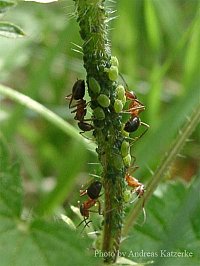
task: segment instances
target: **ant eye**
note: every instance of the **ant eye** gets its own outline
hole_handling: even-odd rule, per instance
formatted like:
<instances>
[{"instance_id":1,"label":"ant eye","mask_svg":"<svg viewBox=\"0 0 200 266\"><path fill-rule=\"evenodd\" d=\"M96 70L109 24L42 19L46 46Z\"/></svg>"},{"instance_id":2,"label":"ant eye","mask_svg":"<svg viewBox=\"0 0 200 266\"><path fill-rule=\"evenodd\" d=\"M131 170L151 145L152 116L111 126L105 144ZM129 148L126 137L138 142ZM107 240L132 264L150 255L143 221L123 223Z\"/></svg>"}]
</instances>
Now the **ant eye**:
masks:
<instances>
[{"instance_id":1,"label":"ant eye","mask_svg":"<svg viewBox=\"0 0 200 266\"><path fill-rule=\"evenodd\" d=\"M125 141L123 141L121 147L121 151L122 157L126 157L130 152L130 146L129 142Z\"/></svg>"},{"instance_id":2,"label":"ant eye","mask_svg":"<svg viewBox=\"0 0 200 266\"><path fill-rule=\"evenodd\" d=\"M116 99L114 103L114 108L116 113L120 113L121 112L123 108L123 104L121 100Z\"/></svg>"},{"instance_id":3,"label":"ant eye","mask_svg":"<svg viewBox=\"0 0 200 266\"><path fill-rule=\"evenodd\" d=\"M118 76L118 67L116 66L111 66L108 70L107 68L108 75L110 80L113 81L117 80Z\"/></svg>"},{"instance_id":4,"label":"ant eye","mask_svg":"<svg viewBox=\"0 0 200 266\"><path fill-rule=\"evenodd\" d=\"M97 80L92 77L90 77L89 80L89 87L95 94L99 94L101 89L100 85L98 85L100 84L96 81Z\"/></svg>"},{"instance_id":5,"label":"ant eye","mask_svg":"<svg viewBox=\"0 0 200 266\"><path fill-rule=\"evenodd\" d=\"M116 56L111 56L111 65L114 66L118 67L119 65L119 64L118 60Z\"/></svg>"},{"instance_id":6,"label":"ant eye","mask_svg":"<svg viewBox=\"0 0 200 266\"><path fill-rule=\"evenodd\" d=\"M131 165L131 156L129 153L127 156L123 157L124 164L127 168L128 167Z\"/></svg>"},{"instance_id":7,"label":"ant eye","mask_svg":"<svg viewBox=\"0 0 200 266\"><path fill-rule=\"evenodd\" d=\"M97 120L104 120L105 118L105 114L102 108L100 107L98 107L94 109L93 112L94 115Z\"/></svg>"},{"instance_id":8,"label":"ant eye","mask_svg":"<svg viewBox=\"0 0 200 266\"><path fill-rule=\"evenodd\" d=\"M123 86L122 85L118 85L116 89L116 95L117 99L122 100L124 99L125 95L125 90Z\"/></svg>"},{"instance_id":9,"label":"ant eye","mask_svg":"<svg viewBox=\"0 0 200 266\"><path fill-rule=\"evenodd\" d=\"M110 103L110 99L108 98L109 97L103 94L100 94L97 99L98 103L103 107L105 108L109 107Z\"/></svg>"}]
</instances>

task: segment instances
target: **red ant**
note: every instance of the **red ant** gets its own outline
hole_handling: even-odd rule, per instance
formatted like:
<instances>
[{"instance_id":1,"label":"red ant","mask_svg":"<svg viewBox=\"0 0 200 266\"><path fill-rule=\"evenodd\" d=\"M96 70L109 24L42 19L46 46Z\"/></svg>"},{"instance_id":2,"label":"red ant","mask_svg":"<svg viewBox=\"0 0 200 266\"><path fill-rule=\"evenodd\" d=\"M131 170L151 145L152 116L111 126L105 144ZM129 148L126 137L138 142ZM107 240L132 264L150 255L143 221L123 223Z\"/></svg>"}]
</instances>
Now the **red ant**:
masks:
<instances>
[{"instance_id":1,"label":"red ant","mask_svg":"<svg viewBox=\"0 0 200 266\"><path fill-rule=\"evenodd\" d=\"M134 188L134 190L138 196L138 198L142 197L144 195L145 189L144 184L141 183L135 178L128 173L126 173L125 178L129 186Z\"/></svg>"},{"instance_id":2,"label":"red ant","mask_svg":"<svg viewBox=\"0 0 200 266\"><path fill-rule=\"evenodd\" d=\"M69 106L70 109L75 107L77 108L70 113L76 113L74 119L79 121L78 123L78 127L84 132L80 132L80 134L84 133L86 131L90 131L94 129L93 125L91 125L91 124L84 122L88 120L84 119L84 118L87 112L87 108L86 110L87 105L86 100L82 99L85 95L85 84L84 80L77 80L73 86L72 91L72 93L66 97L66 99L70 99ZM72 106L72 104L71 106L73 100L76 100L76 104ZM90 120L89 118L88 122Z\"/></svg>"},{"instance_id":3,"label":"red ant","mask_svg":"<svg viewBox=\"0 0 200 266\"><path fill-rule=\"evenodd\" d=\"M145 191L145 187L143 183L140 183L137 179L132 176L127 172L125 176L126 182L127 180L128 186L135 188L133 190L133 192L136 192L137 196L136 200L138 198L140 198L144 195ZM143 200L142 208L143 210L144 220L142 224L143 225L145 223L146 219L146 214L144 206L144 202ZM135 200L134 198L134 200L130 202L133 203ZM136 166L135 170L137 168Z\"/></svg>"},{"instance_id":4,"label":"red ant","mask_svg":"<svg viewBox=\"0 0 200 266\"><path fill-rule=\"evenodd\" d=\"M89 212L93 212L89 209L94 206L95 206L96 203L98 203L98 212L101 216L101 205L99 200L98 199L100 196L101 189L102 187L102 183L98 181L94 181L94 182L90 184L90 185L86 190L80 191L80 196L86 195L87 194L89 198L89 199L83 202L80 206L80 211L81 215L85 218L81 221L77 227L79 227L84 221L85 223L85 225L83 229L92 221L87 221L89 218Z\"/></svg>"},{"instance_id":5,"label":"red ant","mask_svg":"<svg viewBox=\"0 0 200 266\"><path fill-rule=\"evenodd\" d=\"M129 113L131 114L131 118L127 121L124 127L124 130L127 132L131 133L135 131L142 125L146 127L146 130L139 136L135 138L136 140L142 137L146 132L149 128L149 125L141 121L140 117L139 116L140 112L144 111L145 110L145 106L138 100L136 94L132 91L130 91L126 90L125 93L126 99L131 101L129 105L129 109L126 111L122 111L125 113ZM120 74L121 77L127 88L128 88L128 86L122 75Z\"/></svg>"}]
</instances>

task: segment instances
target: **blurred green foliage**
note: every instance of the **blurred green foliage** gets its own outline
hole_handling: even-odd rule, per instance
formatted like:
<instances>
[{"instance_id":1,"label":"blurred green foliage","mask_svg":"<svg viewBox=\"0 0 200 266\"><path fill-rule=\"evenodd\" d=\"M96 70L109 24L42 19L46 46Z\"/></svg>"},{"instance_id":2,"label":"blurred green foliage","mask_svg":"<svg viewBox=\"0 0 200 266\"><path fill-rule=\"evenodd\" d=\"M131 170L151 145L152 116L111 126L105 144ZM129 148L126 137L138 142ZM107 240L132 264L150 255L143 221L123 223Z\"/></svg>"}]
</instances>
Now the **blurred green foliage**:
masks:
<instances>
[{"instance_id":1,"label":"blurred green foliage","mask_svg":"<svg viewBox=\"0 0 200 266\"><path fill-rule=\"evenodd\" d=\"M169 148L179 130L187 118L200 102L200 62L199 58L200 50L200 2L196 0L118 0L114 2L107 2L108 7L118 11L112 16L118 16L110 24L110 35L112 54L118 57L120 65L119 69L128 84L130 90L134 90L139 98L146 106L146 111L141 115L142 121L150 124L150 130L134 146L132 153L136 156L139 169L135 175L145 184L151 177L151 171L155 170L164 154ZM5 14L2 20L15 22L23 28L27 36L22 39L0 39L0 82L38 101L76 127L76 123L68 108L65 96L69 94L76 79L85 77L81 53L73 51L80 49L74 44L81 45L78 26L73 15L74 8L73 1L63 1L44 5L28 2L20 2L16 7ZM34 208L41 215L52 215L64 211L73 218L73 214L68 208L70 204L77 205L81 185L87 183L90 174L100 174L100 167L96 164L87 164L98 162L94 153L87 149L75 138L71 138L35 113L7 99L1 98L0 120L1 124L1 135L7 142L14 161L20 162L25 192L25 205L29 208ZM170 179L182 179L189 181L198 175L199 154L199 126L196 131L191 135L192 141L187 144L182 152L182 156L177 157L165 183Z\"/></svg>"}]
</instances>

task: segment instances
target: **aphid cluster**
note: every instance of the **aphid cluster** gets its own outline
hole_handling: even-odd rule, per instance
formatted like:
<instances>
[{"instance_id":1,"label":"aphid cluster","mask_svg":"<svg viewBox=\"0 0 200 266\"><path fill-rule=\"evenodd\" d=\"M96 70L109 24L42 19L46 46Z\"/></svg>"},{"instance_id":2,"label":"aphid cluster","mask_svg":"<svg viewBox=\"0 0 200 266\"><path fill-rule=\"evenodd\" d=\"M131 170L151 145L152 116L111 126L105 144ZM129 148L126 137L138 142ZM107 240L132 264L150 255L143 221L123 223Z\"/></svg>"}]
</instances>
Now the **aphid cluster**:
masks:
<instances>
[{"instance_id":1,"label":"aphid cluster","mask_svg":"<svg viewBox=\"0 0 200 266\"><path fill-rule=\"evenodd\" d=\"M127 89L128 87L122 75L120 74L121 77L126 86L126 90L122 84L118 84L116 88L115 94L116 96L114 104L114 109L116 113L121 114L125 113L130 114L128 121L123 125L122 132L124 132L124 140L121 144L121 155L123 159L123 163L126 169L125 178L127 185L131 188L131 192L135 192L138 198L144 196L145 188L143 184L130 174L131 164L134 164L136 158L132 156L131 157L130 148L133 142L141 138L145 134L149 127L149 125L141 121L140 117L140 113L145 110L144 104L140 102L134 92ZM117 80L118 74L118 61L114 56L111 61L112 67L106 70L108 73L110 80ZM137 131L140 126L147 127L139 136L132 138L129 137L129 134ZM128 104L128 110L123 110L126 103ZM135 171L138 167L134 167ZM132 161L133 158L133 163Z\"/></svg>"},{"instance_id":2,"label":"aphid cluster","mask_svg":"<svg viewBox=\"0 0 200 266\"><path fill-rule=\"evenodd\" d=\"M145 134L149 127L149 125L141 121L140 117L140 113L145 110L145 106L138 99L136 95L133 91L129 91L126 83L121 75L120 75L126 86L126 90L122 84L119 84L117 80L119 75L118 70L118 61L116 57L111 57L111 64L110 68L105 68L105 72L107 73L108 77L116 86L114 98L114 101L109 98L106 94L102 93L101 88L97 80L89 76L87 84L93 96L93 102L87 103L84 98L85 94L85 80L77 80L72 89L72 93L65 98L69 100L69 108L72 109L71 113L75 113L74 119L78 121L78 127L82 130L81 134L87 131L90 131L96 129L96 125L95 120L105 120L105 111L106 107L109 112L113 112L121 116L124 114L129 114L130 116L126 122L122 125L121 131L123 136L123 140L121 143L121 154L113 154L113 165L120 170L124 165L125 173L125 180L127 184L131 189L131 194L136 193L138 199L143 196L145 189L143 184L130 174L131 165L135 162L135 157L131 156L130 149L133 142L141 138ZM80 212L83 217L83 221L78 225L85 223L84 227L88 226L91 221L89 219L91 210L93 212L93 206L98 205L98 213L101 214L101 206L99 198L102 187L102 183L99 181L93 181L86 190L80 192L80 197L86 195L88 198L80 204ZM141 125L147 128L138 136L133 138L128 135L136 131ZM93 114L91 118L87 119L86 116L87 112L87 108L90 103L93 110ZM118 144L118 151L120 147ZM127 109L124 108L128 105ZM95 104L93 105L94 100Z\"/></svg>"}]
</instances>

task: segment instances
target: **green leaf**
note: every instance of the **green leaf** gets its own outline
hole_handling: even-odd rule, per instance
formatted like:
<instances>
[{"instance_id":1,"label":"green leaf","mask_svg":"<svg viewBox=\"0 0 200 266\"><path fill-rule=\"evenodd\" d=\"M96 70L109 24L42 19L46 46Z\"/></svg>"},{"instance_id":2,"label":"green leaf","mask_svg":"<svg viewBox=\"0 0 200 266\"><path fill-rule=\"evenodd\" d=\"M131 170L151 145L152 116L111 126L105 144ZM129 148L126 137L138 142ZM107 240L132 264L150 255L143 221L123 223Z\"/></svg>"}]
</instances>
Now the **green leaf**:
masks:
<instances>
[{"instance_id":1,"label":"green leaf","mask_svg":"<svg viewBox=\"0 0 200 266\"><path fill-rule=\"evenodd\" d=\"M8 38L12 38L23 37L25 34L21 28L16 25L9 22L0 22L0 36L6 37Z\"/></svg>"},{"instance_id":2,"label":"green leaf","mask_svg":"<svg viewBox=\"0 0 200 266\"><path fill-rule=\"evenodd\" d=\"M80 239L75 232L69 229L61 223L52 223L39 220L33 221L30 225L26 222L20 221L15 221L5 217L1 218L0 229L1 233L0 238L0 247L1 266L10 266L8 265L23 266L35 265L42 266L54 266L83 265L82 262L86 261L88 265L97 265L98 259L92 254L89 255L86 248L88 244L85 239Z\"/></svg>"},{"instance_id":3,"label":"green leaf","mask_svg":"<svg viewBox=\"0 0 200 266\"><path fill-rule=\"evenodd\" d=\"M22 207L22 200L23 196L21 184L21 179L19 173L19 164L9 165L8 153L7 149L5 145L1 140L0 143L0 148L1 146L0 155L1 160L0 175L0 216L3 215L7 217L15 217L19 218L21 213Z\"/></svg>"},{"instance_id":4,"label":"green leaf","mask_svg":"<svg viewBox=\"0 0 200 266\"><path fill-rule=\"evenodd\" d=\"M200 73L200 63L198 59L199 59L197 55L200 53L200 17L198 13L197 16L197 17L194 23L191 33L185 57L185 74L184 78L185 82L189 90L195 76L199 77Z\"/></svg>"},{"instance_id":5,"label":"green leaf","mask_svg":"<svg viewBox=\"0 0 200 266\"><path fill-rule=\"evenodd\" d=\"M160 31L159 24L155 8L155 4L154 1L145 0L145 11L146 27L149 40L150 43L152 47L155 51L158 51L160 47L161 38L160 37Z\"/></svg>"},{"instance_id":6,"label":"green leaf","mask_svg":"<svg viewBox=\"0 0 200 266\"><path fill-rule=\"evenodd\" d=\"M48 196L45 195L45 198L40 200L40 202L38 206L38 213L43 215L44 214L46 215L50 213L54 210L55 206L57 206L63 202L64 202L65 198L70 195L72 187L73 187L74 178L80 171L81 167L86 164L87 160L87 155L86 151L79 141L75 141L77 142L74 142L70 145L68 147L69 154L66 159L65 168L66 169L63 174L57 179L57 184L55 188L52 192L48 194ZM76 160L73 159L76 158Z\"/></svg>"},{"instance_id":7,"label":"green leaf","mask_svg":"<svg viewBox=\"0 0 200 266\"><path fill-rule=\"evenodd\" d=\"M5 12L11 7L15 6L17 4L13 1L3 0L0 0L0 13L4 13Z\"/></svg>"},{"instance_id":8,"label":"green leaf","mask_svg":"<svg viewBox=\"0 0 200 266\"><path fill-rule=\"evenodd\" d=\"M44 3L45 4L53 2L57 2L59 0L23 0L29 2L30 1L31 2Z\"/></svg>"},{"instance_id":9,"label":"green leaf","mask_svg":"<svg viewBox=\"0 0 200 266\"><path fill-rule=\"evenodd\" d=\"M22 105L27 107L40 115L51 123L56 126L60 129L65 133L76 140L77 141L84 145L90 150L94 153L96 151L94 151L96 146L92 143L86 139L82 137L76 129L57 115L39 103L35 101L29 97L12 89L1 84L0 85L0 94L1 94L8 98L13 100Z\"/></svg>"},{"instance_id":10,"label":"green leaf","mask_svg":"<svg viewBox=\"0 0 200 266\"><path fill-rule=\"evenodd\" d=\"M94 254L87 252L88 243L88 239L81 238L73 231L68 229L68 228L60 219L55 222L47 222L38 218L33 219L30 215L22 217L22 203L23 195L21 183L21 179L19 175L19 167L15 165L11 167L2 167L0 178L0 250L1 266L8 266L12 265L19 266L28 266L32 265L45 266L54 266L81 265L85 261L89 265L98 265L98 258L94 258ZM7 158L7 152L4 145L1 144L1 157L4 153ZM6 165L8 165L8 159Z\"/></svg>"},{"instance_id":11,"label":"green leaf","mask_svg":"<svg viewBox=\"0 0 200 266\"><path fill-rule=\"evenodd\" d=\"M195 182L188 188L181 182L166 184L161 185L149 202L145 207L147 216L146 223L142 226L137 224L129 236L124 242L123 247L129 255L132 250L132 255L136 252L152 252L152 255L148 256L142 255L144 256L136 255L135 257L131 256L133 260L138 262L155 261L155 265L197 265L200 257L199 250L199 242L200 244L199 235L199 225L200 221L199 214L200 199L197 195L200 188L200 178L196 178ZM178 252L184 252L185 250L193 254L191 258L183 257L176 258L172 256L169 258L165 257L161 257L161 251L164 250Z\"/></svg>"}]
</instances>

